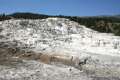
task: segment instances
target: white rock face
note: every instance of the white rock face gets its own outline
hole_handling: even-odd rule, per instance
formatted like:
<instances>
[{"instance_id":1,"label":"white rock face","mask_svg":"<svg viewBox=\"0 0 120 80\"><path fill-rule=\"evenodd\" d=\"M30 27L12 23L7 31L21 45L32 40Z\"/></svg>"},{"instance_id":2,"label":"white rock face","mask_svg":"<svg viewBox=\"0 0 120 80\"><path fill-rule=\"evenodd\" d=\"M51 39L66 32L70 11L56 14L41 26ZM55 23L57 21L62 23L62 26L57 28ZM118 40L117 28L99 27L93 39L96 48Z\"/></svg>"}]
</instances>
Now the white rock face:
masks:
<instances>
[{"instance_id":1,"label":"white rock face","mask_svg":"<svg viewBox=\"0 0 120 80\"><path fill-rule=\"evenodd\" d=\"M59 18L46 18L48 19L36 20L8 20L0 22L0 47L15 47L28 51L33 51L37 53L42 53L51 54L55 53L68 55L71 56L79 57L81 60L87 57L89 58L87 64L83 65L83 72L79 71L79 70L69 66L63 67L52 65L48 65L35 61L22 61L22 63L17 62L16 66L15 64L16 68L14 68L10 66L10 70L7 65L6 67L5 65L0 65L0 79L3 80L15 79L16 80L22 79L23 80L93 80L91 79L97 80L97 79L101 80L108 79L112 80L111 76L115 80L119 80L120 70L120 37L105 33L100 33L96 31L89 29L84 26L72 21L67 20L69 19ZM72 71L69 71L69 68L72 68Z\"/></svg>"}]
</instances>

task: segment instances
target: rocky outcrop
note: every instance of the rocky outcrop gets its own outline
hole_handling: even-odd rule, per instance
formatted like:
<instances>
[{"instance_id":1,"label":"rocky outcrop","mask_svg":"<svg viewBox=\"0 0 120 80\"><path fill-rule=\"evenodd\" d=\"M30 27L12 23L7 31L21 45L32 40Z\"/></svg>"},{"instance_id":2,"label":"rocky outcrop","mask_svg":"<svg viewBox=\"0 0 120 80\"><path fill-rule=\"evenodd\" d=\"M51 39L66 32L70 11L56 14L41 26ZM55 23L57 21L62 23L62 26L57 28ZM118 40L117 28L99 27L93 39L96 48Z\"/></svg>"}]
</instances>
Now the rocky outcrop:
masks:
<instances>
[{"instance_id":1,"label":"rocky outcrop","mask_svg":"<svg viewBox=\"0 0 120 80\"><path fill-rule=\"evenodd\" d=\"M37 20L21 19L17 20L13 19L0 22L0 79L7 80L11 79L12 80L22 80L45 80L49 79L50 80L62 80L60 79L67 80L80 80L105 79L119 79L120 71L120 37L105 33L100 33L96 31L89 29L84 26L70 20L62 18L46 18L48 19Z\"/></svg>"}]
</instances>

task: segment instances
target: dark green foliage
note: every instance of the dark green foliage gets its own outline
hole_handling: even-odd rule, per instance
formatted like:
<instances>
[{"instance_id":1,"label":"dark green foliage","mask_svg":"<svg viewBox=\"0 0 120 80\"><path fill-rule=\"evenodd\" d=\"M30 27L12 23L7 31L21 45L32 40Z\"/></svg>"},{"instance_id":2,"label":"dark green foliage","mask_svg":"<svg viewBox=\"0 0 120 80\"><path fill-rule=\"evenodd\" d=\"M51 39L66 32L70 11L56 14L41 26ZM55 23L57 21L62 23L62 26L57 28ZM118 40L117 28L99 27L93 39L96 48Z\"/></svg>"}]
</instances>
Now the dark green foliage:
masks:
<instances>
[{"instance_id":1,"label":"dark green foliage","mask_svg":"<svg viewBox=\"0 0 120 80\"><path fill-rule=\"evenodd\" d=\"M50 16L41 14L29 13L15 13L8 16L11 16L18 19L22 18L25 19L41 19L48 18Z\"/></svg>"},{"instance_id":2,"label":"dark green foliage","mask_svg":"<svg viewBox=\"0 0 120 80\"><path fill-rule=\"evenodd\" d=\"M0 21L11 19L9 18L11 17L4 14L0 14Z\"/></svg>"},{"instance_id":3,"label":"dark green foliage","mask_svg":"<svg viewBox=\"0 0 120 80\"><path fill-rule=\"evenodd\" d=\"M120 36L120 17L113 16L105 17L106 16L102 17L78 17L64 16L55 16L58 17L67 18L73 21L77 22L82 25L84 25L89 28L93 29L100 32L109 33L114 33L116 35Z\"/></svg>"},{"instance_id":4,"label":"dark green foliage","mask_svg":"<svg viewBox=\"0 0 120 80\"><path fill-rule=\"evenodd\" d=\"M110 33L114 33L115 35L119 35L120 37L120 17L119 15L115 16L103 16L89 17L84 17L70 16L65 16L61 15L57 16L53 16L40 14L28 13L15 13L13 14L8 15L2 14L0 16L0 21L7 20L12 18L19 19L44 19L49 17L53 17L66 18L73 21L78 22L79 24L87 26L87 27L95 30L101 32Z\"/></svg>"}]
</instances>

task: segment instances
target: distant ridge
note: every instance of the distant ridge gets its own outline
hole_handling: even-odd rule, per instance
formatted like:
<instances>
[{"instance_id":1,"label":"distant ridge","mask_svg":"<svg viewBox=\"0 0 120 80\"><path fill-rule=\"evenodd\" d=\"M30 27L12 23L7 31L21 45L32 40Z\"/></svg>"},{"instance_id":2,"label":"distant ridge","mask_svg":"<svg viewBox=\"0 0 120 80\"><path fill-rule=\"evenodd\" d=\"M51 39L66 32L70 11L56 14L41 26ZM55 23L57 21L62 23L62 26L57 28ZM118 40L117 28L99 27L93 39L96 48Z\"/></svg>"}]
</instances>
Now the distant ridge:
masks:
<instances>
[{"instance_id":1,"label":"distant ridge","mask_svg":"<svg viewBox=\"0 0 120 80\"><path fill-rule=\"evenodd\" d=\"M25 13L17 12L16 13L10 14L6 16L10 16L14 18L18 18L29 19L42 19L50 17L47 15L34 13L24 12Z\"/></svg>"}]
</instances>

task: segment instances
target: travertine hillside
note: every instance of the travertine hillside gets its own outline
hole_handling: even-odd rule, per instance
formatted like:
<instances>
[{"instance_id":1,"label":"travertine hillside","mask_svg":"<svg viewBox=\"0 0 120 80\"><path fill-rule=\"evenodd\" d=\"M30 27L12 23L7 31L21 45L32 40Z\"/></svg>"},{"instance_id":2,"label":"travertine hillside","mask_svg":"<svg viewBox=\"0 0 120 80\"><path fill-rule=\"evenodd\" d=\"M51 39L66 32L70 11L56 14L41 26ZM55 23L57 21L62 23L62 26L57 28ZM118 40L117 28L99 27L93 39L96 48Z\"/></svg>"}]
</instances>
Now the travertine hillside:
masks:
<instances>
[{"instance_id":1,"label":"travertine hillside","mask_svg":"<svg viewBox=\"0 0 120 80\"><path fill-rule=\"evenodd\" d=\"M91 29L87 28L86 27L70 20L62 18L48 18L39 20L41 19L36 20L22 19L17 20L13 19L0 22L0 75L0 79L7 80L14 80L12 79L19 80L51 80L62 80L60 79L67 80L90 80L94 79L95 80L99 79L102 80L107 79L111 79L111 77L116 80L120 79L119 78L120 72L120 37L105 33L100 33Z\"/></svg>"}]
</instances>

